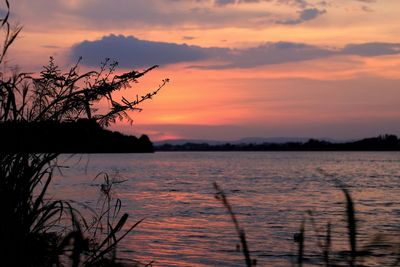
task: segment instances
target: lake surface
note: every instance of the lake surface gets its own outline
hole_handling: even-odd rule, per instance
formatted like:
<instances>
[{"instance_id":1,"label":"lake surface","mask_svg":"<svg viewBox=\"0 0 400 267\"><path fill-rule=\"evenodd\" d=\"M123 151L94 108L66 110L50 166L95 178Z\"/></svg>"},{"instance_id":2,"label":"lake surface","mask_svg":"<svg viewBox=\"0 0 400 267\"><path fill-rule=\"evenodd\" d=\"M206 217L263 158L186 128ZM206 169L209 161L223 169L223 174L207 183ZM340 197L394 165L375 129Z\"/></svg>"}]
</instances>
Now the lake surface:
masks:
<instances>
[{"instance_id":1,"label":"lake surface","mask_svg":"<svg viewBox=\"0 0 400 267\"><path fill-rule=\"evenodd\" d=\"M122 211L130 214L130 223L145 219L121 244L119 256L140 260L143 264L154 261L153 266L244 266L243 255L237 251L238 238L230 218L221 202L215 198L213 182L217 182L224 190L236 214L241 227L245 229L252 257L257 259L259 266L289 266L295 260L297 245L293 240L293 235L298 232L302 221L305 220L306 238L305 254L309 265L318 265L321 253L316 243L318 234L322 234L328 221L332 224L332 239L334 251L347 249L347 239L344 195L338 187L338 180L349 189L355 201L359 226L359 247L370 244L376 235L400 244L400 152L386 152L159 152L154 154L111 154L63 156L59 157L59 164L71 167L62 169L62 174L57 175L51 189L51 195L67 199L73 199L93 207L99 204L101 178L93 179L99 172L107 172L111 178L127 181L115 185L114 197L120 198L123 204ZM384 266L390 257L382 257L379 261L369 260L370 266Z\"/></svg>"}]
</instances>

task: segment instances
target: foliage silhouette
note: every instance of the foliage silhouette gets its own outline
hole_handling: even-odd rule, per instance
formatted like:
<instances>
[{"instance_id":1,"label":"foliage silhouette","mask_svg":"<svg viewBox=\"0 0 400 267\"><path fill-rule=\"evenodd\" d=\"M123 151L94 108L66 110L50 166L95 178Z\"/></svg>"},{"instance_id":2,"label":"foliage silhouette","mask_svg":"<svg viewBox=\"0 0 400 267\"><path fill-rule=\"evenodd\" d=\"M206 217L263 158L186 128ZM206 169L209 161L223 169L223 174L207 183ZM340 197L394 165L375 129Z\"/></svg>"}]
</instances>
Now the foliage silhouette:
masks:
<instances>
[{"instance_id":1,"label":"foliage silhouette","mask_svg":"<svg viewBox=\"0 0 400 267\"><path fill-rule=\"evenodd\" d=\"M5 152L19 152L42 153L46 152L61 153L127 153L150 152L154 151L152 143L146 135L142 135L140 138L124 135L118 132L113 132L103 128L93 120L83 119L78 119L77 121L71 122L42 121L40 122L8 122L0 123L0 140L9 140L0 147L0 151Z\"/></svg>"},{"instance_id":2,"label":"foliage silhouette","mask_svg":"<svg viewBox=\"0 0 400 267\"><path fill-rule=\"evenodd\" d=\"M92 220L88 220L79 211L78 206L71 202L48 199L46 194L53 177L54 170L58 168L57 159L60 151L37 153L25 153L30 151L23 148L18 152L3 150L0 154L0 208L2 215L0 222L0 257L2 265L23 267L34 266L122 266L117 258L116 245L141 222L127 226L129 214L120 214L121 200L112 198L111 190L115 182L104 176L104 182L101 186L104 197L102 207L99 212L92 208ZM71 123L86 123L95 128L107 126L116 121L125 119L132 123L129 111L141 111L140 103L152 99L168 82L167 78L153 91L132 100L123 97L118 101L114 99L113 93L128 88L140 78L158 66L154 66L142 71L132 71L119 75L115 75L117 63L106 60L101 65L100 70L79 74L78 69L79 60L69 71L62 73L52 58L37 78L31 74L7 69L0 74L0 126L4 127L29 130L39 127L35 137L40 136L40 131L51 127L64 129ZM3 64L7 53L23 27L12 27L9 20L10 5L8 0L4 0L7 10L4 17L0 19L0 26L3 31L3 45L0 49L0 64ZM18 147L10 134L1 136L1 146ZM101 108L101 104L108 104L109 108Z\"/></svg>"},{"instance_id":3,"label":"foliage silhouette","mask_svg":"<svg viewBox=\"0 0 400 267\"><path fill-rule=\"evenodd\" d=\"M311 139L304 143L298 142L292 142L280 144L278 143L269 143L257 144L249 143L233 144L229 143L212 145L205 143L188 143L175 145L167 144L160 145L155 147L155 150L162 151L400 151L400 139L394 135L383 135L373 138L367 138L357 141L353 141L341 143L333 143L326 141L322 141L314 139Z\"/></svg>"},{"instance_id":4,"label":"foliage silhouette","mask_svg":"<svg viewBox=\"0 0 400 267\"><path fill-rule=\"evenodd\" d=\"M141 111L140 104L145 101L151 99L168 83L168 79L163 80L156 90L131 100L123 97L118 102L113 97L112 93L131 87L131 83L137 83L138 79L150 71L158 67L157 65L140 72L132 71L119 75L115 75L117 62L109 63L109 59L102 63L100 71L92 71L81 74L77 71L79 62L66 73L62 73L51 57L49 63L40 74L40 77L36 78L27 73L13 73L10 78L5 78L3 73L0 83L2 90L0 96L0 122L16 121L31 122L53 121L58 122L69 122L84 118L98 122L102 126L108 126L116 121L125 119L132 123L133 121L127 111ZM101 113L96 105L101 101L106 101L111 108Z\"/></svg>"}]
</instances>

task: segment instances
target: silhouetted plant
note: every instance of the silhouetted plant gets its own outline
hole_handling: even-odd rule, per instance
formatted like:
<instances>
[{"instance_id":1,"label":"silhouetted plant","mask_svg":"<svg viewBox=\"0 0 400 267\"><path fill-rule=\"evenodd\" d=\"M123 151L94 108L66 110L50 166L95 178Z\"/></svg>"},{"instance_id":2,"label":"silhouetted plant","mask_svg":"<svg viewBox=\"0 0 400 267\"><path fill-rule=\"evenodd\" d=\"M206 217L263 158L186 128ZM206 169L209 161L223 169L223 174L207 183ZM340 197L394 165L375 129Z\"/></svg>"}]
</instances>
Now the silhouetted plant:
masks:
<instances>
[{"instance_id":1,"label":"silhouetted plant","mask_svg":"<svg viewBox=\"0 0 400 267\"><path fill-rule=\"evenodd\" d=\"M226 209L231 218L232 221L235 227L236 232L239 238L241 244L241 248L245 259L245 263L247 267L257 266L257 262L256 259L251 260L250 252L248 248L248 244L247 244L245 232L243 228L241 228L235 214L224 192L219 186L217 183L213 183L214 187L216 191L216 196L215 194L216 199L220 200Z\"/></svg>"},{"instance_id":2,"label":"silhouetted plant","mask_svg":"<svg viewBox=\"0 0 400 267\"><path fill-rule=\"evenodd\" d=\"M332 241L332 231L331 223L327 223L323 234L317 226L313 213L310 211L307 212L308 216L302 220L298 233L295 233L293 237L297 245L297 256L292 265L305 266L307 261L306 251L308 248L316 259L313 264L329 267L338 266L370 266L368 261L372 261L373 266L400 266L400 244L397 239L394 243L384 239L382 235L371 236L371 234L367 233L371 238L371 241L360 247L357 241L358 231L355 206L349 190L339 183L339 186L345 197L345 212L348 246L348 250L342 251L334 251ZM245 235L245 231L240 226L232 207L229 202L225 194L216 182L213 187L217 190L216 198L221 201L230 216L240 240L245 261L245 266L255 266L257 262L251 259ZM306 237L305 233L307 220L316 234L316 245L310 248L306 247ZM311 236L310 232L307 236Z\"/></svg>"},{"instance_id":3,"label":"silhouetted plant","mask_svg":"<svg viewBox=\"0 0 400 267\"><path fill-rule=\"evenodd\" d=\"M136 96L135 100L129 100L123 97L119 102L113 98L112 93L130 87L132 83L136 83L138 79L159 66L154 66L141 72L135 71L128 72L121 75L114 75L117 63L110 63L108 58L102 65L100 71L91 71L80 75L77 70L79 62L66 73L62 73L51 56L49 63L40 74L37 79L26 73L14 74L8 79L1 81L0 108L0 121L25 121L30 122L53 121L59 122L70 121L75 121L81 118L93 119L102 126L107 126L119 119L127 119L130 123L132 120L127 111L141 111L139 104L153 97L169 80L165 78L156 90L141 96ZM108 102L110 110L100 113L96 104L103 100Z\"/></svg>"},{"instance_id":4,"label":"silhouetted plant","mask_svg":"<svg viewBox=\"0 0 400 267\"><path fill-rule=\"evenodd\" d=\"M316 233L317 237L317 242L316 247L321 251L321 255L320 259L324 266L368 266L368 260L372 261L375 266L399 266L399 260L398 262L400 244L391 242L384 239L382 235L371 236L369 232L366 236L370 236L371 241L361 246L358 243L357 237L358 235L358 228L356 216L356 211L354 202L348 189L339 182L339 186L345 197L345 213L347 234L348 250L342 251L333 251L332 245L331 224L327 222L325 234L321 234L316 225L313 214L312 212L308 212L310 224ZM301 266L304 264L304 259L303 255L305 250L304 240L302 245L299 244L298 265ZM304 220L300 228L300 234L304 232ZM311 247L312 251L316 252L315 247ZM306 237L303 235L303 239Z\"/></svg>"},{"instance_id":5,"label":"silhouetted plant","mask_svg":"<svg viewBox=\"0 0 400 267\"><path fill-rule=\"evenodd\" d=\"M139 222L127 227L128 213L119 215L121 204L119 199L113 200L110 193L112 185L107 176L101 188L105 198L100 213L94 213L95 220L89 224L72 202L46 199L46 193L52 178L54 169L58 168L57 161L58 153L45 153L37 154L0 152L0 262L6 266L120 266L116 261L116 246ZM119 119L126 119L132 123L129 111L141 111L139 104L152 98L168 82L167 78L153 91L132 100L123 97L118 101L113 98L113 93L129 87L145 74L158 67L154 66L142 71L132 71L119 75L115 75L117 63L110 63L109 58L102 63L99 71L91 71L79 75L78 68L79 60L68 72L63 73L55 63L52 57L38 77L30 73L7 71L0 73L0 123L75 122L83 118L95 121L102 126L107 126ZM23 27L11 27L9 20L10 8L9 1L5 0L7 10L4 18L0 19L0 28L4 30L3 45L0 49L0 64L4 63L7 52ZM101 102L107 102L110 108L101 110L98 105ZM10 142L10 140L1 140L1 142Z\"/></svg>"}]
</instances>

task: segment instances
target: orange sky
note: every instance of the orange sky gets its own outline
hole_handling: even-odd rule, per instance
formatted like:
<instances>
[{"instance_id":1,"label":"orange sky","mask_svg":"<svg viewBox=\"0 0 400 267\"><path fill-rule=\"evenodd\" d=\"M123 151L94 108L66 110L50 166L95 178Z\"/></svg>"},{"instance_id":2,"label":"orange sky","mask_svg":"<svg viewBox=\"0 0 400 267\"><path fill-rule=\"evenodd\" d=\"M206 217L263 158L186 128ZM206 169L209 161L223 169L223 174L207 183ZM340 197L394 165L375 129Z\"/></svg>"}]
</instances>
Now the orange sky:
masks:
<instances>
[{"instance_id":1,"label":"orange sky","mask_svg":"<svg viewBox=\"0 0 400 267\"><path fill-rule=\"evenodd\" d=\"M9 65L17 64L25 70L38 71L52 54L63 68L70 65L80 56L84 56L82 70L94 68L105 57L110 56L121 62L121 71L132 68L142 69L153 64L160 64L161 68L148 74L136 85L124 94L129 97L156 87L164 77L172 81L154 100L143 105L144 111L134 115L135 124L118 123L112 127L133 134L147 133L155 140L174 138L232 140L250 136L327 137L342 139L356 138L388 133L400 134L400 109L398 105L400 98L400 23L398 19L399 0L317 0L271 0L247 1L225 0L119 0L111 1L89 0L20 0L11 2L12 19L23 25L24 29L9 56Z\"/></svg>"}]
</instances>

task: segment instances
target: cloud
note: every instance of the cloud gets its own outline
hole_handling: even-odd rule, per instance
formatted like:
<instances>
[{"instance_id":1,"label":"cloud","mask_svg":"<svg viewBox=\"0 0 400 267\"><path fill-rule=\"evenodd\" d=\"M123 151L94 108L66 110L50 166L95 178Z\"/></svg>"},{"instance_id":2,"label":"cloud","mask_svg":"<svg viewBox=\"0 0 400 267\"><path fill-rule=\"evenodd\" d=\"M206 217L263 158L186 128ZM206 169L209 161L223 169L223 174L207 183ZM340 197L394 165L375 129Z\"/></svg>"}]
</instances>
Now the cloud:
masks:
<instances>
[{"instance_id":1,"label":"cloud","mask_svg":"<svg viewBox=\"0 0 400 267\"><path fill-rule=\"evenodd\" d=\"M220 6L224 6L230 4L235 4L236 2L236 0L215 0L215 5Z\"/></svg>"},{"instance_id":2,"label":"cloud","mask_svg":"<svg viewBox=\"0 0 400 267\"><path fill-rule=\"evenodd\" d=\"M320 10L316 8L306 8L308 9L304 9L298 12L299 14L298 18L294 19L279 20L275 22L278 24L291 25L295 25L300 24L304 22L312 20L316 18L325 13L326 13L326 10Z\"/></svg>"},{"instance_id":3,"label":"cloud","mask_svg":"<svg viewBox=\"0 0 400 267\"><path fill-rule=\"evenodd\" d=\"M350 44L345 47L342 51L343 54L348 54L362 56L377 56L390 55L399 54L400 52L400 44L383 43L375 42L376 43L356 44Z\"/></svg>"},{"instance_id":4,"label":"cloud","mask_svg":"<svg viewBox=\"0 0 400 267\"><path fill-rule=\"evenodd\" d=\"M157 64L164 65L173 64L183 62L190 62L214 58L219 53L225 53L228 49L212 48L204 48L197 46L191 46L184 44L180 44L161 42L156 42L141 40L132 36L114 35L112 34L95 41L84 41L74 46L71 51L71 58L83 57L83 63L87 65L97 65L106 58L118 61L120 66L125 67L138 67L149 66Z\"/></svg>"},{"instance_id":5,"label":"cloud","mask_svg":"<svg viewBox=\"0 0 400 267\"><path fill-rule=\"evenodd\" d=\"M266 65L294 62L344 55L352 55L365 57L369 57L400 54L400 44L392 43L378 43L350 44L340 49L330 49L323 47L301 43L285 42L271 42L248 48L243 49L221 48L206 48L198 46L190 46L186 44L181 44L141 40L132 36L114 35L112 34L95 41L84 41L72 47L70 55L72 60L76 60L77 57L82 56L84 64L93 66L97 66L105 58L110 58L119 62L120 66L129 68L136 67L144 67L156 64L165 65L180 63L184 62L189 63L204 61L191 68L207 69L251 68ZM221 63L217 64L208 65L203 62L207 60L210 60Z\"/></svg>"},{"instance_id":6,"label":"cloud","mask_svg":"<svg viewBox=\"0 0 400 267\"><path fill-rule=\"evenodd\" d=\"M206 69L217 69L240 68L249 68L267 65L302 61L328 57L333 56L350 55L366 57L372 57L379 56L400 54L400 43L376 43L350 44L341 49L334 49L336 50L301 43L281 42L269 43L255 47L239 50L231 50L230 53L225 54L226 56L225 60L229 62L227 64L203 66L195 66L195 68Z\"/></svg>"},{"instance_id":7,"label":"cloud","mask_svg":"<svg viewBox=\"0 0 400 267\"><path fill-rule=\"evenodd\" d=\"M330 56L336 52L329 50L320 48L316 46L299 43L283 42L277 42L275 43L268 43L255 47L244 49L236 49L230 50L230 53L225 54L225 61L230 62L226 64L199 67L199 68L212 69L243 68L250 68L265 65L278 64L291 62L295 62Z\"/></svg>"},{"instance_id":8,"label":"cloud","mask_svg":"<svg viewBox=\"0 0 400 267\"><path fill-rule=\"evenodd\" d=\"M311 5L305 0L276 0L276 2L283 5L296 6L297 6L301 8L305 8Z\"/></svg>"},{"instance_id":9,"label":"cloud","mask_svg":"<svg viewBox=\"0 0 400 267\"><path fill-rule=\"evenodd\" d=\"M110 31L125 29L135 29L155 26L165 28L189 26L196 27L223 27L227 26L244 28L265 27L273 25L277 23L289 25L296 25L316 18L333 8L348 6L353 6L355 2L361 5L368 5L377 1L371 0L354 0L344 1L322 0L145 0L116 0L112 1L86 0L20 0L12 2L12 12L17 15L17 20L36 30L48 31L55 28L84 29L102 29ZM297 12L294 17L288 16L288 12ZM262 25L259 24L262 18ZM41 19L46 16L46 20Z\"/></svg>"},{"instance_id":10,"label":"cloud","mask_svg":"<svg viewBox=\"0 0 400 267\"><path fill-rule=\"evenodd\" d=\"M20 21L38 28L43 28L47 30L50 28L61 28L66 26L81 29L101 28L106 29L121 29L154 26L159 26L167 28L172 26L193 25L204 27L221 27L225 25L245 27L251 27L255 24L251 22L251 18L265 16L270 13L265 9L253 10L232 9L228 11L218 7L226 6L231 2L236 4L236 0L200 0L145 0L116 0L112 1L82 0L69 1L63 0L37 0L33 1L29 0L20 0L15 2L12 6L15 13ZM249 3L253 0L238 0L238 3ZM46 21L41 20L46 17ZM52 21L51 25L47 21Z\"/></svg>"},{"instance_id":11,"label":"cloud","mask_svg":"<svg viewBox=\"0 0 400 267\"><path fill-rule=\"evenodd\" d=\"M188 25L195 27L223 27L227 26L245 28L261 27L275 24L276 17L283 21L288 20L287 13L288 9L292 11L301 10L299 16L305 16L313 8L320 7L320 4L313 4L305 0L167 0L116 0L112 1L82 0L67 1L63 0L19 0L12 4L12 10L18 20L36 30L47 30L56 28L83 29L102 29L111 31L125 29L143 28L156 26L166 28ZM264 25L259 25L262 18ZM255 7L255 3L261 6ZM43 21L43 17L48 18ZM246 5L250 7L241 7Z\"/></svg>"}]
</instances>

